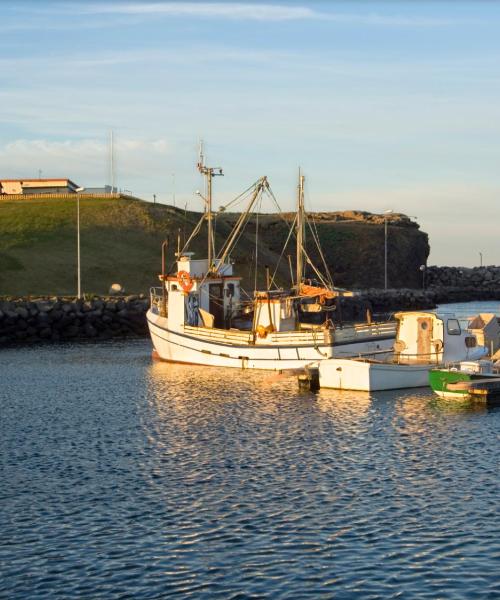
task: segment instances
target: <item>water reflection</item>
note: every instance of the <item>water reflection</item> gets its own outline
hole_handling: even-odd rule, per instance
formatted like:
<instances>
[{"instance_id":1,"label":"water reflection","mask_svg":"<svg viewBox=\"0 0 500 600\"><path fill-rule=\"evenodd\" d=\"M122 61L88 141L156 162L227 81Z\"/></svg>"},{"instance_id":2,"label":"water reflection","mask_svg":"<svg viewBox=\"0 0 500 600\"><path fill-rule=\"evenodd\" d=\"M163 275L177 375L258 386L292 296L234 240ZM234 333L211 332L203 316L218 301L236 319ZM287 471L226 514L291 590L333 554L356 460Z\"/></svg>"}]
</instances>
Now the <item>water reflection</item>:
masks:
<instances>
[{"instance_id":1,"label":"water reflection","mask_svg":"<svg viewBox=\"0 0 500 600\"><path fill-rule=\"evenodd\" d=\"M148 342L94 346L47 347L39 354L21 349L3 352L1 366L0 494L3 512L0 535L7 543L0 552L3 569L0 597L162 598L168 594L178 597L346 598L497 597L496 557L500 551L497 532L499 411L480 411L439 402L427 390L366 393L324 390L316 394L298 393L296 378L251 371L223 370L150 362Z\"/></svg>"}]
</instances>

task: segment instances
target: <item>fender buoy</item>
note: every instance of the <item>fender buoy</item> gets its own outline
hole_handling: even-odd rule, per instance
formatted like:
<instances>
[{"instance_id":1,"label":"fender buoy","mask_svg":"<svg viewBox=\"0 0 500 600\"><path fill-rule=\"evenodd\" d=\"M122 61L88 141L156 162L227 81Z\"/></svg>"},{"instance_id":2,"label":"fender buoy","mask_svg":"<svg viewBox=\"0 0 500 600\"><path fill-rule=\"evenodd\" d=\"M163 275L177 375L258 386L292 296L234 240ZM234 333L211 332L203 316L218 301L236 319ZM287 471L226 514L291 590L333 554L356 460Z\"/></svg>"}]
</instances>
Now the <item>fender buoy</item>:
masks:
<instances>
[{"instance_id":1,"label":"fender buoy","mask_svg":"<svg viewBox=\"0 0 500 600\"><path fill-rule=\"evenodd\" d=\"M256 330L258 337L262 339L267 337L267 330L265 326L261 325L259 325Z\"/></svg>"},{"instance_id":2,"label":"fender buoy","mask_svg":"<svg viewBox=\"0 0 500 600\"><path fill-rule=\"evenodd\" d=\"M266 338L269 333L273 333L275 331L275 327L270 324L266 326L260 325L256 328L256 332L259 338L263 339Z\"/></svg>"},{"instance_id":3,"label":"fender buoy","mask_svg":"<svg viewBox=\"0 0 500 600\"><path fill-rule=\"evenodd\" d=\"M177 273L177 279L183 291L188 292L192 289L193 285L193 281L190 275L187 271L182 270Z\"/></svg>"},{"instance_id":4,"label":"fender buoy","mask_svg":"<svg viewBox=\"0 0 500 600\"><path fill-rule=\"evenodd\" d=\"M435 352L441 352L443 349L443 344L442 340L438 339L432 340L432 345L434 346Z\"/></svg>"},{"instance_id":5,"label":"fender buoy","mask_svg":"<svg viewBox=\"0 0 500 600\"><path fill-rule=\"evenodd\" d=\"M402 340L397 340L394 344L394 346L393 347L395 352L403 352L406 348L407 347L404 341Z\"/></svg>"}]
</instances>

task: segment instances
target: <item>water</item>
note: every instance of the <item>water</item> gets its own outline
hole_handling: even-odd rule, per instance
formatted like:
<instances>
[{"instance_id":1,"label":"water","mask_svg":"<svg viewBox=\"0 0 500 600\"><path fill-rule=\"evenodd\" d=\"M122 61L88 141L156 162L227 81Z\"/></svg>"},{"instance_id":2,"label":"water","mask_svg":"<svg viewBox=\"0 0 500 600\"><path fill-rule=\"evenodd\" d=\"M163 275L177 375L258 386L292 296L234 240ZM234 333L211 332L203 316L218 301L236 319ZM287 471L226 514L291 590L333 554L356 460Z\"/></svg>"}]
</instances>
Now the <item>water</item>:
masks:
<instances>
[{"instance_id":1,"label":"water","mask_svg":"<svg viewBox=\"0 0 500 600\"><path fill-rule=\"evenodd\" d=\"M460 318L465 318L480 313L492 313L500 316L500 301L462 302L445 304L439 305L437 309L439 311L451 312L456 314Z\"/></svg>"},{"instance_id":2,"label":"water","mask_svg":"<svg viewBox=\"0 0 500 600\"><path fill-rule=\"evenodd\" d=\"M436 400L427 389L369 394L323 390L318 395L298 393L295 379L271 374L167 365L151 362L149 341L98 344L80 344L3 350L0 354L0 465L0 597L5 598L307 598L499 598L500 535L498 462L500 410Z\"/></svg>"}]
</instances>

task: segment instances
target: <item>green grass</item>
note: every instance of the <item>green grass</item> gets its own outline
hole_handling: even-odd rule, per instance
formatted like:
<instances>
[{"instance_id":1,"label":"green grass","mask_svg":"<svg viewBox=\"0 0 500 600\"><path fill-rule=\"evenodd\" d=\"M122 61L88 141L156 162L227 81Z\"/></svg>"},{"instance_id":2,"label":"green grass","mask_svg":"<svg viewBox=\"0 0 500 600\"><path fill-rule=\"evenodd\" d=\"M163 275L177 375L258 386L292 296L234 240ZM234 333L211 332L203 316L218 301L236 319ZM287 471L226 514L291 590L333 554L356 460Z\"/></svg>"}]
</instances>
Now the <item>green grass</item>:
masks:
<instances>
[{"instance_id":1,"label":"green grass","mask_svg":"<svg viewBox=\"0 0 500 600\"><path fill-rule=\"evenodd\" d=\"M189 236L201 214L129 199L80 198L82 286L84 292L107 293L112 283L121 283L128 293L147 292L151 285L157 285L161 264L161 242L169 236L170 241L169 262L173 262L179 230ZM0 295L74 294L76 290L76 199L63 199L51 196L41 200L18 200L0 199ZM358 223L321 223L318 228L327 259L339 285L378 285L377 274L382 272L382 255L383 227ZM399 260L391 263L391 269L401 268L399 273L393 271L392 278L400 277L401 285L408 285L408 272L423 262L428 249L425 233L393 227L390 247ZM287 235L287 228L276 216L268 215L261 219L259 234L259 281L263 281L265 264L269 264L273 271ZM244 277L244 284L252 288L255 245L254 230L251 223L233 257L237 263L237 272ZM219 248L230 230L231 215L218 215L216 244ZM190 249L199 257L206 256L206 230L202 230ZM277 281L287 285L289 269L286 255L281 263ZM291 246L286 254L295 254ZM418 286L419 275L416 271L415 279Z\"/></svg>"}]
</instances>

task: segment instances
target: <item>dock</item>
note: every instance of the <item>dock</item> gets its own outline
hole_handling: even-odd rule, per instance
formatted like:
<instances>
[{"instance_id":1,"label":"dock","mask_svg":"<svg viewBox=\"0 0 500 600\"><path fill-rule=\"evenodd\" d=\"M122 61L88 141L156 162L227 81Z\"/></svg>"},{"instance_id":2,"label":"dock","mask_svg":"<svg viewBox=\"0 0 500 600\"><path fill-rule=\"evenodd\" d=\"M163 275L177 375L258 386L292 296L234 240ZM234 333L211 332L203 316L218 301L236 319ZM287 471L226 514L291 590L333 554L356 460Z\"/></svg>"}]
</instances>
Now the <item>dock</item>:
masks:
<instances>
[{"instance_id":1,"label":"dock","mask_svg":"<svg viewBox=\"0 0 500 600\"><path fill-rule=\"evenodd\" d=\"M450 391L467 391L472 399L481 400L497 404L500 404L500 377L483 377L485 378L475 379L467 381L460 381L455 383L451 383L447 386Z\"/></svg>"}]
</instances>

